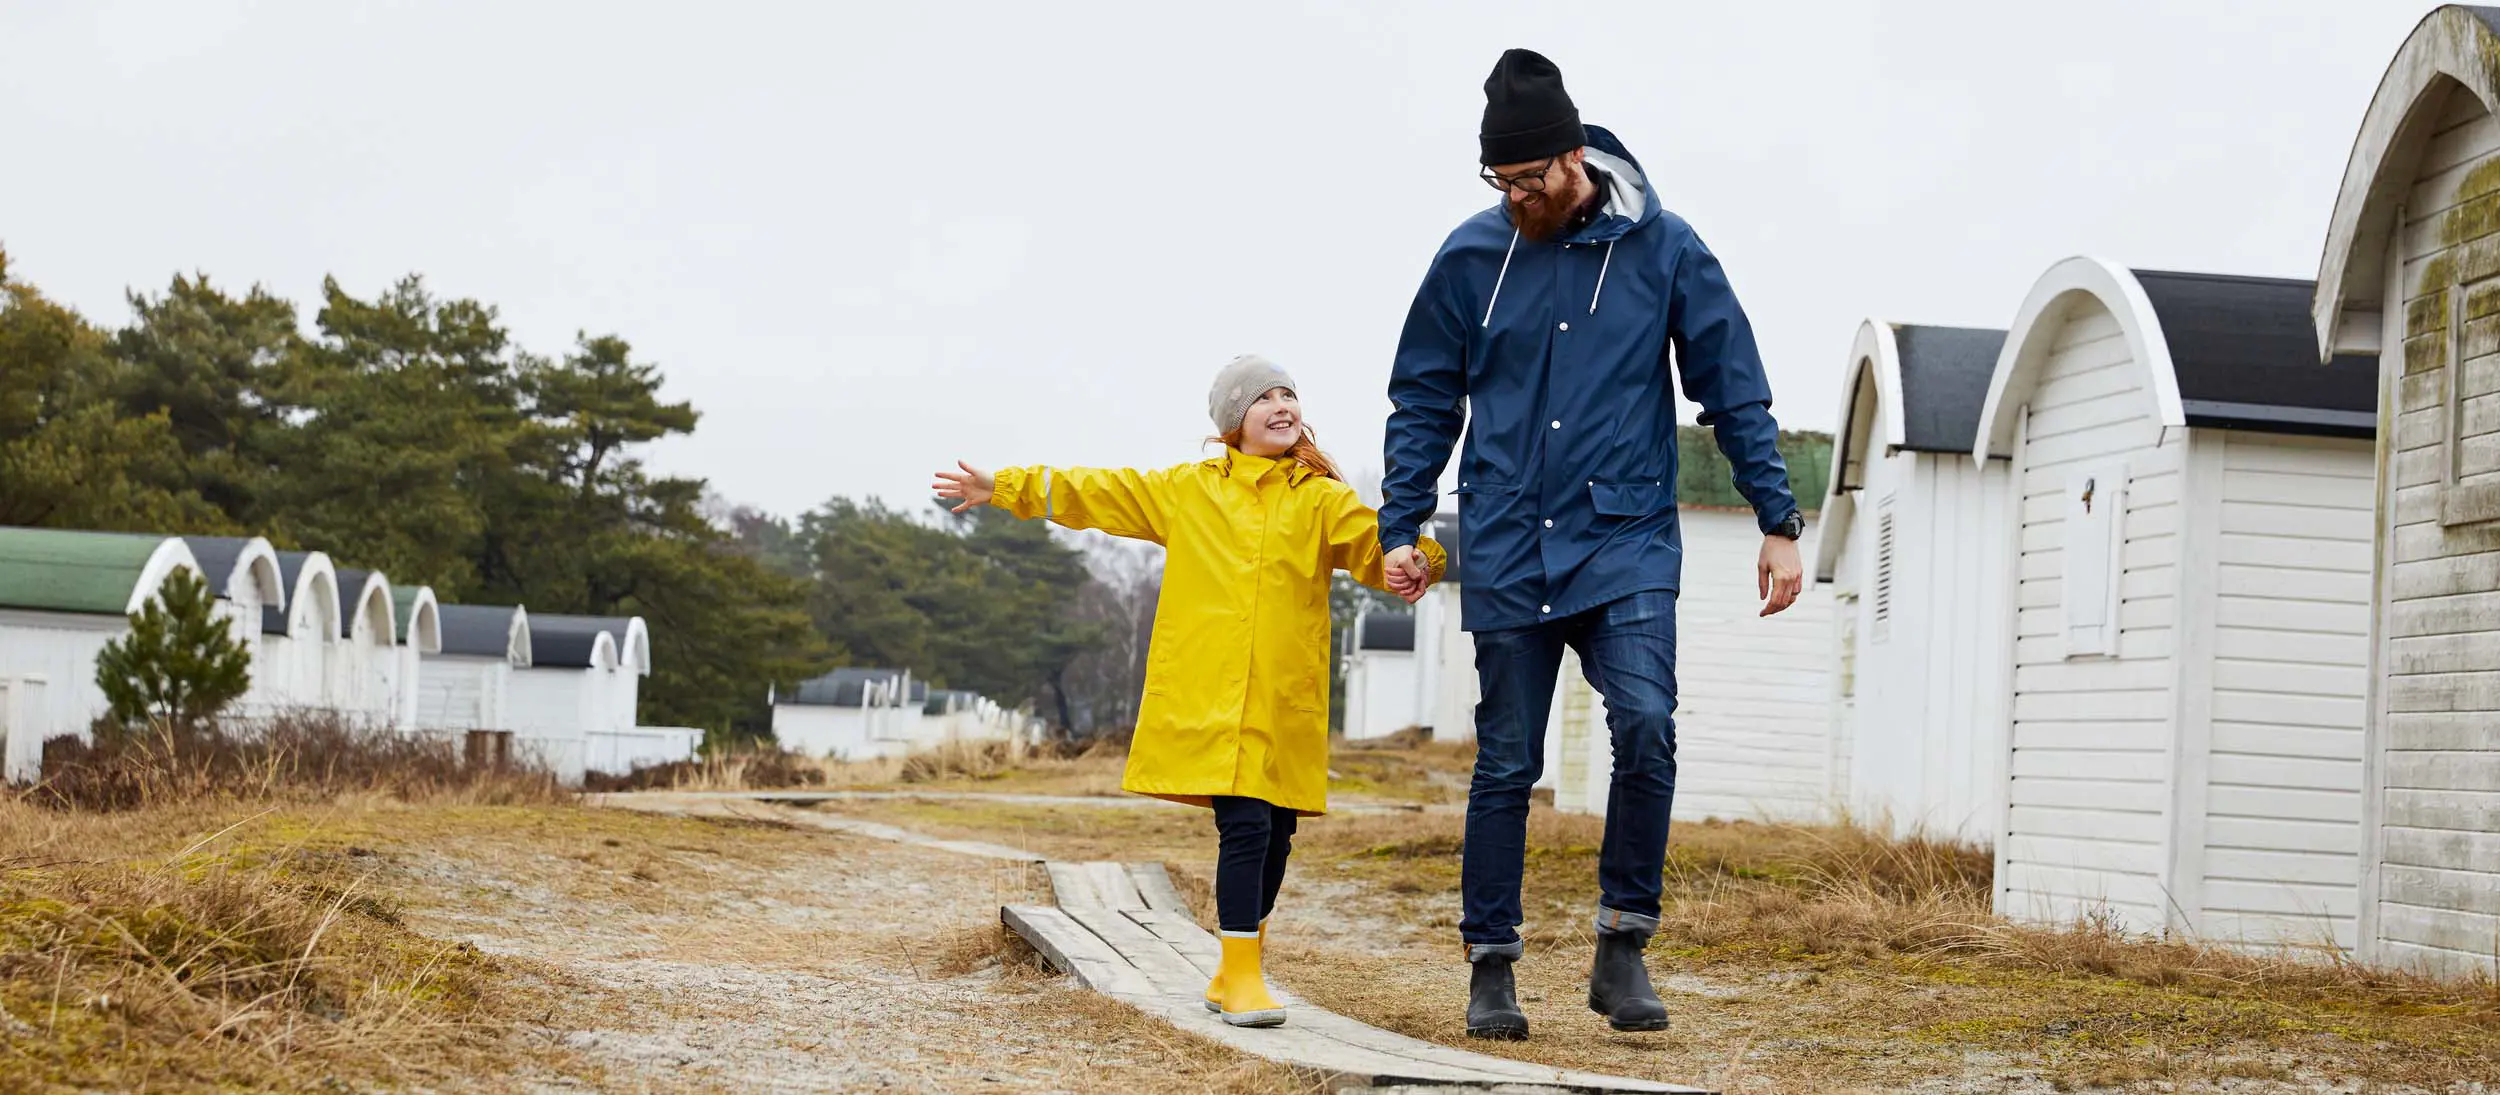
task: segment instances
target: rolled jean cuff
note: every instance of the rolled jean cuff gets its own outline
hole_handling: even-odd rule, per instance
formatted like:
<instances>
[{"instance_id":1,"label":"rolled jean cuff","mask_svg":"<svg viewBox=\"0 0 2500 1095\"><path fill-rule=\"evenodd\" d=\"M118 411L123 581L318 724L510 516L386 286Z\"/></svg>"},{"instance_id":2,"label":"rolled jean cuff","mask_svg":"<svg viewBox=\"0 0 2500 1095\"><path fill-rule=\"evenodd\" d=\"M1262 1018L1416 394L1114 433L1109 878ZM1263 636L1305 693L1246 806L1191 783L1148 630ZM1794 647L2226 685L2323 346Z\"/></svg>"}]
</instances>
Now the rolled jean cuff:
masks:
<instances>
[{"instance_id":1,"label":"rolled jean cuff","mask_svg":"<svg viewBox=\"0 0 2500 1095\"><path fill-rule=\"evenodd\" d=\"M1658 917L1626 912L1600 906L1593 921L1595 929L1602 934L1614 934L1623 933L1634 934L1645 938L1655 934L1660 924Z\"/></svg>"},{"instance_id":2,"label":"rolled jean cuff","mask_svg":"<svg viewBox=\"0 0 2500 1095\"><path fill-rule=\"evenodd\" d=\"M1502 944L1484 944L1470 943L1464 944L1467 960L1471 963L1499 960L1506 961L1516 961L1524 955L1524 941L1515 941Z\"/></svg>"}]
</instances>

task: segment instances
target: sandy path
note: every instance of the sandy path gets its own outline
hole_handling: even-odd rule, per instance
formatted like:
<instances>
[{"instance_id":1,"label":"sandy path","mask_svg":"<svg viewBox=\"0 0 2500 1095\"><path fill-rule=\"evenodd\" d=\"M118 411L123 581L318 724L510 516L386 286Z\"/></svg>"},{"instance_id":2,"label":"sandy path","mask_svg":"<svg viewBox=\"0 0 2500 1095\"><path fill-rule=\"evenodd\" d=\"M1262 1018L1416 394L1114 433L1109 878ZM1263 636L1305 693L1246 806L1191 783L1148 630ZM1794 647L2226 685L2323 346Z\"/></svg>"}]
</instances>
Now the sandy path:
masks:
<instances>
[{"instance_id":1,"label":"sandy path","mask_svg":"<svg viewBox=\"0 0 2500 1095\"><path fill-rule=\"evenodd\" d=\"M408 913L417 930L530 962L551 982L555 1010L522 1037L550 1043L577 1066L512 1079L513 1089L534 1092L831 1092L876 1091L1124 1092L1178 1090L1291 1091L1290 1079L1028 968L997 964L996 908L1029 895L1029 869L831 833L592 813L600 816L590 833L510 834L402 847L392 858L406 890L428 896Z\"/></svg>"}]
</instances>

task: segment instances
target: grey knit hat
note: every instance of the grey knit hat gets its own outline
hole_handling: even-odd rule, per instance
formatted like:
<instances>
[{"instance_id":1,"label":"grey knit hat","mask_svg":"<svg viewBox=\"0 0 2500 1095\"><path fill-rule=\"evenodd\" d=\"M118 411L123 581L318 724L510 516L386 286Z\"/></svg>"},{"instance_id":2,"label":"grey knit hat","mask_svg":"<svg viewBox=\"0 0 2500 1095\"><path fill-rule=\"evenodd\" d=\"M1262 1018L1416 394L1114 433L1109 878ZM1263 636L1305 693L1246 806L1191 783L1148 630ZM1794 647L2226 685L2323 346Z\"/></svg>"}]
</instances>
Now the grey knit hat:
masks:
<instances>
[{"instance_id":1,"label":"grey knit hat","mask_svg":"<svg viewBox=\"0 0 2500 1095\"><path fill-rule=\"evenodd\" d=\"M1295 382L1283 369L1262 356L1251 354L1235 358L1220 371L1210 390L1208 408L1218 436L1228 434L1241 426L1250 407L1268 390L1277 387L1296 388Z\"/></svg>"}]
</instances>

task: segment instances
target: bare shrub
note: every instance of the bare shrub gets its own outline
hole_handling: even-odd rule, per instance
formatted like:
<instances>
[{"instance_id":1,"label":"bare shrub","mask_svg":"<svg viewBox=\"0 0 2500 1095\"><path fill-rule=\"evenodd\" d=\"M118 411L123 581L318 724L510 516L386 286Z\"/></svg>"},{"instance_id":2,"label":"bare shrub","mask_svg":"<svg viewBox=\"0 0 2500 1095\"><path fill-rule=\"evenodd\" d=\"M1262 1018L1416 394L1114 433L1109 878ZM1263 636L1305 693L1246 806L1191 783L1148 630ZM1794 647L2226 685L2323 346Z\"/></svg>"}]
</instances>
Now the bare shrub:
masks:
<instances>
[{"instance_id":1,"label":"bare shrub","mask_svg":"<svg viewBox=\"0 0 2500 1095\"><path fill-rule=\"evenodd\" d=\"M471 765L464 760L460 743L445 737L364 725L327 711L298 711L257 722L190 727L171 720L155 720L130 729L99 725L93 744L64 736L44 743L44 779L18 794L36 804L65 809L117 810L197 799L255 800L325 798L352 792L380 793L407 800L449 798L494 804L566 801L570 797L547 772L528 765Z\"/></svg>"}]
</instances>

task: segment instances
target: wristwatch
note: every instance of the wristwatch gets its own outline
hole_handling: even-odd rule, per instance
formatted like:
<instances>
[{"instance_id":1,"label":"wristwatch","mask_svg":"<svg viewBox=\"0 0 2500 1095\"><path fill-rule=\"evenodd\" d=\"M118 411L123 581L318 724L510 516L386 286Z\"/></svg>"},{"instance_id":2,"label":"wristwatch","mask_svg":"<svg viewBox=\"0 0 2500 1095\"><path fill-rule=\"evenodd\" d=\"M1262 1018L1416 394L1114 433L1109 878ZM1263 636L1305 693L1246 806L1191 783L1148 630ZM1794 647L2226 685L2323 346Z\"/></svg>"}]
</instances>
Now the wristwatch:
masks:
<instances>
[{"instance_id":1,"label":"wristwatch","mask_svg":"<svg viewBox=\"0 0 2500 1095\"><path fill-rule=\"evenodd\" d=\"M1801 512L1793 512L1768 533L1794 541L1801 538L1804 527L1804 519Z\"/></svg>"}]
</instances>

